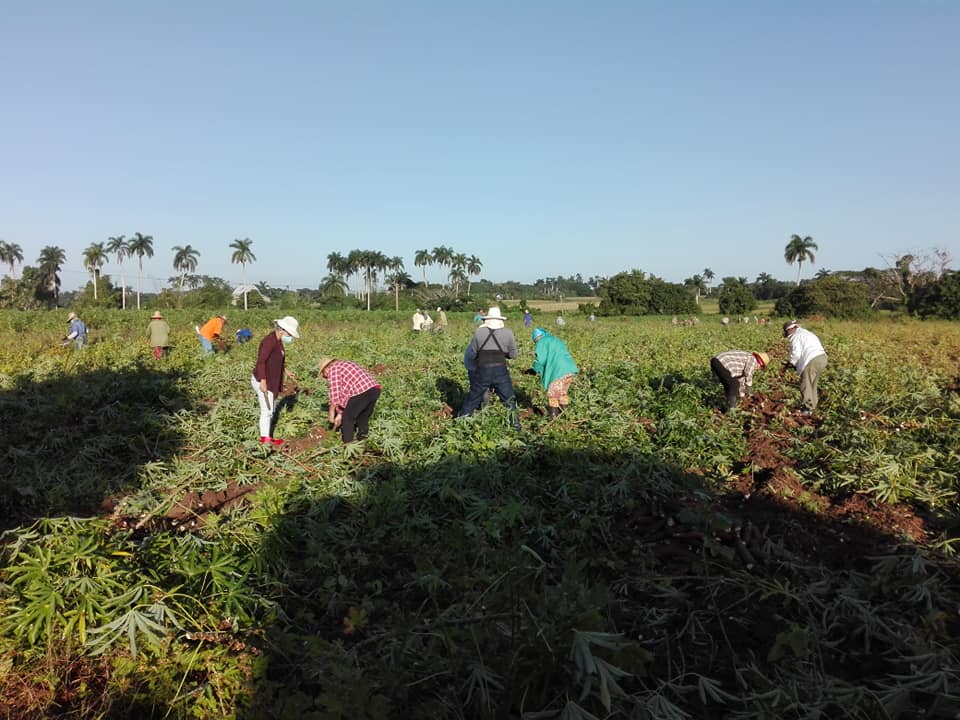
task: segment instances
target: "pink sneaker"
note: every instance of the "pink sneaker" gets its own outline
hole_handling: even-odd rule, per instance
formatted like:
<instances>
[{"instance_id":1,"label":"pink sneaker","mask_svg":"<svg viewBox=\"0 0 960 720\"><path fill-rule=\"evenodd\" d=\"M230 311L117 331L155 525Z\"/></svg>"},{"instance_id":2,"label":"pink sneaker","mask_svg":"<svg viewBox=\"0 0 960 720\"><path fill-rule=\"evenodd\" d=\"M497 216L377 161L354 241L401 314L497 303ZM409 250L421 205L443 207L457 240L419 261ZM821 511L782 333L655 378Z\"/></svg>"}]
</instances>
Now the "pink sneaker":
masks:
<instances>
[{"instance_id":1,"label":"pink sneaker","mask_svg":"<svg viewBox=\"0 0 960 720\"><path fill-rule=\"evenodd\" d=\"M275 446L279 446L283 445L284 441L283 439L279 438L268 438L268 441L274 445Z\"/></svg>"},{"instance_id":2,"label":"pink sneaker","mask_svg":"<svg viewBox=\"0 0 960 720\"><path fill-rule=\"evenodd\" d=\"M271 442L271 438L267 436L260 436L259 438L259 442L263 444Z\"/></svg>"}]
</instances>

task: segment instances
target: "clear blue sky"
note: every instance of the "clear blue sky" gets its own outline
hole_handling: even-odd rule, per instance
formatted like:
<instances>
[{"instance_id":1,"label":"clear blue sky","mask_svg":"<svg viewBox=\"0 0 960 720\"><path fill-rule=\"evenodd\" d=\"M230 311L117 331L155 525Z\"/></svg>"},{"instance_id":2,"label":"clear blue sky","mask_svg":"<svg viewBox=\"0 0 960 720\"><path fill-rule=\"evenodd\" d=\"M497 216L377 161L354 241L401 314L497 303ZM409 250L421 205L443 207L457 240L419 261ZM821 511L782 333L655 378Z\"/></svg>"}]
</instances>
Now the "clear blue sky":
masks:
<instances>
[{"instance_id":1,"label":"clear blue sky","mask_svg":"<svg viewBox=\"0 0 960 720\"><path fill-rule=\"evenodd\" d=\"M884 256L938 246L960 256L960 2L686 2L529 0L313 2L37 0L5 3L0 21L0 238L20 244L30 265L45 244L65 248L64 289L84 283L81 253L90 243L137 231L154 236L155 257L144 263L144 274L164 280L173 274L171 246L190 244L200 251L198 272L240 282L241 266L230 264L230 241L249 236L257 259L247 277L278 287L316 287L326 272L326 254L364 248L401 256L415 279L414 251L443 244L482 260L485 279L525 281L556 275L608 275L635 267L677 283L709 266L717 275L795 277L782 255L791 234L812 235L821 250L805 273L885 265Z\"/></svg>"}]
</instances>

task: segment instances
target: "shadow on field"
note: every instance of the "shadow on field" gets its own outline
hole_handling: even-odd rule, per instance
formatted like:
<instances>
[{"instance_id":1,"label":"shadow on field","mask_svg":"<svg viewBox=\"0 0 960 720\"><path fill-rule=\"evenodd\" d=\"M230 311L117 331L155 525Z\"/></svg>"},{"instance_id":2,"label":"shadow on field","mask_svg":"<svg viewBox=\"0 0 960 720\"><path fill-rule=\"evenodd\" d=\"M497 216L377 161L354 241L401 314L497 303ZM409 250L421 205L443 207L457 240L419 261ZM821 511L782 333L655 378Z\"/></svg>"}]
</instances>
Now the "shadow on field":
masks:
<instances>
[{"instance_id":1,"label":"shadow on field","mask_svg":"<svg viewBox=\"0 0 960 720\"><path fill-rule=\"evenodd\" d=\"M779 702L822 713L822 717L880 717L889 711L887 688L905 710L932 713L960 710L949 697L957 672L934 690L911 690L946 662L956 667L960 626L954 610L960 600L960 575L954 562L920 558L915 547L869 526L809 512L770 493L714 495L703 490L699 476L629 449L609 453L534 445L499 452L481 460L450 455L435 463L406 465L383 463L370 451L361 461L349 496L296 495L278 516L261 549L262 586L274 588L279 617L264 636L262 666L248 707L237 717L423 718L607 717L728 717L731 706L776 716ZM916 663L925 652L934 660Z\"/></svg>"},{"instance_id":2,"label":"shadow on field","mask_svg":"<svg viewBox=\"0 0 960 720\"><path fill-rule=\"evenodd\" d=\"M95 513L111 494L134 487L139 469L146 463L163 461L175 454L183 442L172 419L173 414L191 405L180 387L178 374L144 366L122 371L97 370L80 372L38 382L19 380L16 386L0 393L0 530L28 523L38 516Z\"/></svg>"}]
</instances>

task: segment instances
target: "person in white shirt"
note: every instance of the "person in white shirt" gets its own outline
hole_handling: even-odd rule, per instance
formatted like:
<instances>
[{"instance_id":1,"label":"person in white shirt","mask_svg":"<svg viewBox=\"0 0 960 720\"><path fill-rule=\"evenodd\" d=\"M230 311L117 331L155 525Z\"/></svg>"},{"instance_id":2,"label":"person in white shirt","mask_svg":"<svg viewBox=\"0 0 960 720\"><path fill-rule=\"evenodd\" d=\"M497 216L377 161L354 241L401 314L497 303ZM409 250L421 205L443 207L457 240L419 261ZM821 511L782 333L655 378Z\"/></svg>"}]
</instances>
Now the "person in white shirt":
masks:
<instances>
[{"instance_id":1,"label":"person in white shirt","mask_svg":"<svg viewBox=\"0 0 960 720\"><path fill-rule=\"evenodd\" d=\"M827 367L828 359L820 339L812 332L801 327L795 319L783 323L783 335L790 340L790 355L785 364L794 366L799 376L802 404L801 414L810 415L816 410L818 403L818 381L823 370Z\"/></svg>"}]
</instances>

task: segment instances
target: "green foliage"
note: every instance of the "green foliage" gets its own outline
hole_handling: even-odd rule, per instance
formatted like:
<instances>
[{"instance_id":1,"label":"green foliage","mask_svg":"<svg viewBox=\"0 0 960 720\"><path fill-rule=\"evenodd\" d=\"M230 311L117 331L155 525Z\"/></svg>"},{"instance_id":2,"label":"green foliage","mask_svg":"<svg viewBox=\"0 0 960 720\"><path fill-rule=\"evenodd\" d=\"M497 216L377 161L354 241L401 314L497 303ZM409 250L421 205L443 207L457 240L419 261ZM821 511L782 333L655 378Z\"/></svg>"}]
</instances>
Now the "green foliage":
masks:
<instances>
[{"instance_id":1,"label":"green foliage","mask_svg":"<svg viewBox=\"0 0 960 720\"><path fill-rule=\"evenodd\" d=\"M795 288L787 295L779 299L775 307L775 312L778 316L785 317L793 316L804 317L816 314L834 318L862 318L868 316L871 312L865 285L861 282L848 280L838 275L832 275L805 283Z\"/></svg>"},{"instance_id":2,"label":"green foliage","mask_svg":"<svg viewBox=\"0 0 960 720\"><path fill-rule=\"evenodd\" d=\"M947 271L934 283L917 287L911 295L909 301L909 310L923 318L960 319L960 271Z\"/></svg>"},{"instance_id":3,"label":"green foliage","mask_svg":"<svg viewBox=\"0 0 960 720\"><path fill-rule=\"evenodd\" d=\"M669 283L638 270L633 270L629 273L620 273L606 280L601 287L600 292L601 303L595 311L600 315L691 314L698 312L694 298L683 286Z\"/></svg>"},{"instance_id":4,"label":"green foliage","mask_svg":"<svg viewBox=\"0 0 960 720\"><path fill-rule=\"evenodd\" d=\"M750 287L743 278L735 281L731 278L726 278L718 294L718 306L721 313L725 315L742 315L752 311L757 307L757 302Z\"/></svg>"}]
</instances>

